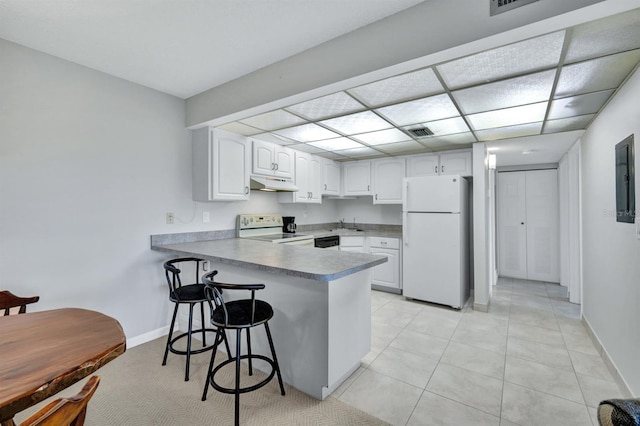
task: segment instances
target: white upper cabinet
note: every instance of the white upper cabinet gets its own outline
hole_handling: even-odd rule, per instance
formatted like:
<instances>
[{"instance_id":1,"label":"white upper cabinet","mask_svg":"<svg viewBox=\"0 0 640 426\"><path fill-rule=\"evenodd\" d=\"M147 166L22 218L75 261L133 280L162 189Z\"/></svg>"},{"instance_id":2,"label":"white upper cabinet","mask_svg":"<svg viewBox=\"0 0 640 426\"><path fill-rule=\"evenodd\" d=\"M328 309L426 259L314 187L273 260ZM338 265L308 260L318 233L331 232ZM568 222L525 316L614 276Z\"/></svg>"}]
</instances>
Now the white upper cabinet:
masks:
<instances>
[{"instance_id":1,"label":"white upper cabinet","mask_svg":"<svg viewBox=\"0 0 640 426\"><path fill-rule=\"evenodd\" d=\"M278 201L282 203L321 203L321 197L322 193L321 188L322 175L321 158L310 154L298 151L294 151L295 155L295 173L294 182L298 188L298 192L282 192L278 194Z\"/></svg>"},{"instance_id":2,"label":"white upper cabinet","mask_svg":"<svg viewBox=\"0 0 640 426\"><path fill-rule=\"evenodd\" d=\"M439 175L439 156L436 154L425 154L423 155L415 155L407 158L408 168L408 177L417 177L435 175Z\"/></svg>"},{"instance_id":3,"label":"white upper cabinet","mask_svg":"<svg viewBox=\"0 0 640 426\"><path fill-rule=\"evenodd\" d=\"M371 161L366 160L343 163L342 173L343 179L343 195L347 196L366 195L371 195Z\"/></svg>"},{"instance_id":4,"label":"white upper cabinet","mask_svg":"<svg viewBox=\"0 0 640 426\"><path fill-rule=\"evenodd\" d=\"M472 176L472 156L471 151L462 151L460 152L456 152L442 153L439 155L440 159L440 175L451 175Z\"/></svg>"},{"instance_id":5,"label":"white upper cabinet","mask_svg":"<svg viewBox=\"0 0 640 426\"><path fill-rule=\"evenodd\" d=\"M341 167L339 163L323 157L320 164L322 169L322 194L329 195L340 195L341 181Z\"/></svg>"},{"instance_id":6,"label":"white upper cabinet","mask_svg":"<svg viewBox=\"0 0 640 426\"><path fill-rule=\"evenodd\" d=\"M250 139L253 146L253 153L252 172L256 174L286 178L293 178L294 166L294 151L289 148L275 144L254 139Z\"/></svg>"},{"instance_id":7,"label":"white upper cabinet","mask_svg":"<svg viewBox=\"0 0 640 426\"><path fill-rule=\"evenodd\" d=\"M197 201L240 201L249 199L250 152L250 148L246 137L228 132L211 128L203 128L192 131L192 155L193 199Z\"/></svg>"},{"instance_id":8,"label":"white upper cabinet","mask_svg":"<svg viewBox=\"0 0 640 426\"><path fill-rule=\"evenodd\" d=\"M371 161L372 169L373 204L402 204L402 180L406 175L406 166L405 158L385 158Z\"/></svg>"},{"instance_id":9,"label":"white upper cabinet","mask_svg":"<svg viewBox=\"0 0 640 426\"><path fill-rule=\"evenodd\" d=\"M455 151L444 152L437 154L427 154L411 156L407 157L408 171L408 177L414 177L434 175L451 175L455 174L463 176L472 176L472 154L470 150L459 150Z\"/></svg>"}]
</instances>

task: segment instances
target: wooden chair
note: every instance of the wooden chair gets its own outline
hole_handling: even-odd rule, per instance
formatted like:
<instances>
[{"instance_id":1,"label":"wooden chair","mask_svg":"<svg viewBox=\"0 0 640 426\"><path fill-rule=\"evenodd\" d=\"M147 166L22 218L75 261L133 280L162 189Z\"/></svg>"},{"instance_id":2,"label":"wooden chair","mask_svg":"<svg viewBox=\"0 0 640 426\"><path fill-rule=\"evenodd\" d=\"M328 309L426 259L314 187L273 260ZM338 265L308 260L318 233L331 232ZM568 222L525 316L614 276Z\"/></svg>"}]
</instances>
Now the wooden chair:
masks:
<instances>
[{"instance_id":1,"label":"wooden chair","mask_svg":"<svg viewBox=\"0 0 640 426\"><path fill-rule=\"evenodd\" d=\"M95 392L100 382L100 377L96 375L91 377L82 389L77 395L67 398L58 399L51 402L21 423L20 426L83 426L85 420L87 404Z\"/></svg>"},{"instance_id":2,"label":"wooden chair","mask_svg":"<svg viewBox=\"0 0 640 426\"><path fill-rule=\"evenodd\" d=\"M0 291L0 310L4 310L4 316L10 315L10 309L19 307L18 313L21 314L26 312L26 305L34 303L39 301L39 296L29 297L20 297L16 296L9 291Z\"/></svg>"}]
</instances>

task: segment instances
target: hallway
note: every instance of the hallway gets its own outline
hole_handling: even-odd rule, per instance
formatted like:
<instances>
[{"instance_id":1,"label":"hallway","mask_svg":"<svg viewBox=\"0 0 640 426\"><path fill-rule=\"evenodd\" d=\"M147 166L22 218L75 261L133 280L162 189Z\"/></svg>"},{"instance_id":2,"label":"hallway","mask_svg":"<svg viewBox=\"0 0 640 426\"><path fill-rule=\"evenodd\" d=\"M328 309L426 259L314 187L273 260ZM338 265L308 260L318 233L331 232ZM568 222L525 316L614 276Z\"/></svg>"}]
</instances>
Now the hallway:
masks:
<instances>
[{"instance_id":1,"label":"hallway","mask_svg":"<svg viewBox=\"0 0 640 426\"><path fill-rule=\"evenodd\" d=\"M346 402L395 425L552 425L597 425L596 408L600 400L623 396L591 341L580 319L580 306L568 303L565 289L556 284L501 278L495 287L489 313L475 312L469 306L461 312L431 304L409 301L402 296L372 291L372 350L364 359L361 367L332 395Z\"/></svg>"}]
</instances>

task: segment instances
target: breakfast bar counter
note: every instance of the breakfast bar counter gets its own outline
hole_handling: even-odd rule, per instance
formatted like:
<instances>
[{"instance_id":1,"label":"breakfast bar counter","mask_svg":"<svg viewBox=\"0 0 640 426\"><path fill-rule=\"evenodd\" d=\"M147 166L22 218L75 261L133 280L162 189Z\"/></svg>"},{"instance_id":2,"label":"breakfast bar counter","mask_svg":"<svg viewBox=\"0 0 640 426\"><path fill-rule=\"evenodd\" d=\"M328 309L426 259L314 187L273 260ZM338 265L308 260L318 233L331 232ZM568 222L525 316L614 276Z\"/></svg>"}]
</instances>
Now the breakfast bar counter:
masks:
<instances>
[{"instance_id":1,"label":"breakfast bar counter","mask_svg":"<svg viewBox=\"0 0 640 426\"><path fill-rule=\"evenodd\" d=\"M370 350L371 336L371 290L372 268L387 261L386 257L359 253L352 253L234 238L161 244L152 240L151 249L166 252L174 257L198 257L210 261L210 270L218 270L217 281L233 283L264 283L266 288L255 295L271 304L275 312L270 326L283 378L286 383L318 399L324 399L358 368L361 360ZM256 332L251 339L252 352L269 354L269 347L264 333ZM256 362L258 368L269 371L266 364L261 366Z\"/></svg>"}]
</instances>

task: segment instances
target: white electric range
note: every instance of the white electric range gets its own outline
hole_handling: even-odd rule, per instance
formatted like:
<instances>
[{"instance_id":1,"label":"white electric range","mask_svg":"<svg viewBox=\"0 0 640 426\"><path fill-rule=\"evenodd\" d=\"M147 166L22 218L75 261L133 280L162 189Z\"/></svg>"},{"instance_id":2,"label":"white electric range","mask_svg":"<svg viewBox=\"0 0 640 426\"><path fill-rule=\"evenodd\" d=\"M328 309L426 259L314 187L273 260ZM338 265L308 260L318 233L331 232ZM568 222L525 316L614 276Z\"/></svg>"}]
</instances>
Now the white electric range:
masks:
<instances>
[{"instance_id":1,"label":"white electric range","mask_svg":"<svg viewBox=\"0 0 640 426\"><path fill-rule=\"evenodd\" d=\"M314 247L314 235L309 234L291 233L283 233L283 224L282 215L276 214L242 214L237 216L236 227L237 237L266 241L279 244L287 244Z\"/></svg>"}]
</instances>

